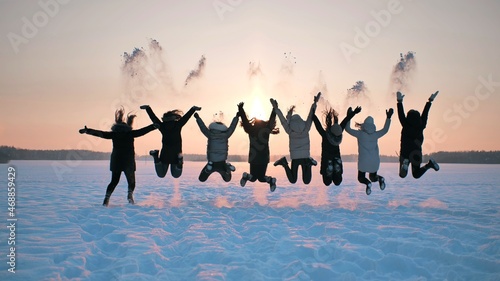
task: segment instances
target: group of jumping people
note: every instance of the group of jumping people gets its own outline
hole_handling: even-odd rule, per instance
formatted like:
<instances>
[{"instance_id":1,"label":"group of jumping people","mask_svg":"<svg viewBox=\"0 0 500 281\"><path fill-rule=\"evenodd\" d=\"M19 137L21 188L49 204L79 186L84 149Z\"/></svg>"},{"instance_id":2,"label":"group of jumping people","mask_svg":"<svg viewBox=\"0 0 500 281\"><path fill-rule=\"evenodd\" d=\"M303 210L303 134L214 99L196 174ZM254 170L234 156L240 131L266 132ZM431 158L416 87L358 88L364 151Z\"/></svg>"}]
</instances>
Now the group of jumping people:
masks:
<instances>
[{"instance_id":1,"label":"group of jumping people","mask_svg":"<svg viewBox=\"0 0 500 281\"><path fill-rule=\"evenodd\" d=\"M303 184L310 184L312 177L312 167L318 164L311 156L309 132L313 122L322 139L321 148L320 174L326 187L332 184L338 186L342 183L343 167L340 150L344 131L356 138L358 145L357 180L366 186L366 195L371 194L372 182L378 182L381 190L385 189L385 178L378 174L380 163L378 140L388 132L394 110L391 108L386 111L386 119L382 130L377 130L372 116L366 117L363 123L355 123L356 129L351 128L351 119L362 110L359 106L354 109L350 106L344 119L339 123L338 111L328 107L323 113L324 125L315 113L321 93L318 93L314 98L306 120L294 112L295 106L290 107L285 116L278 106L276 99L270 99L273 108L267 121L254 117L249 119L245 111L243 101L237 105L238 109L229 126L220 121L213 121L207 126L197 112L202 108L194 105L186 114L177 109L165 112L160 120L148 104L139 107L146 111L153 124L136 130L132 129L133 120L137 116L129 113L126 117L123 107L115 111L115 122L110 131L101 131L85 127L78 132L112 140L113 148L110 161L111 181L107 187L103 205L108 206L110 198L119 181L122 171L125 175L128 183L127 199L129 203L134 204L135 174L136 167L135 160L134 139L157 129L162 133L162 150L151 150L149 154L153 157L156 174L161 178L165 177L169 168L172 176L177 179L182 175L183 165L183 156L181 130L193 115L202 133L207 139L207 163L200 172L199 180L204 183L213 172L219 173L225 182L229 182L236 167L227 161L228 155L228 140L234 132L239 122L249 137L249 150L248 161L250 168L248 172L244 172L239 182L242 187L249 181L253 182L257 181L269 184L272 193L276 188L276 178L266 175L270 157L269 140L271 135L280 133L276 120L276 115L289 138L290 166L285 156L274 162L274 166L282 166L290 183L296 183L298 178L298 169L300 165ZM397 91L397 107L399 120L402 126L399 162L399 176L403 178L407 176L410 165L413 177L418 179L429 169L439 170L439 165L431 158L427 164L423 165L422 143L424 139L423 132L426 127L430 107L438 92L430 96L422 112L412 109L405 114L403 106L404 95Z\"/></svg>"}]
</instances>

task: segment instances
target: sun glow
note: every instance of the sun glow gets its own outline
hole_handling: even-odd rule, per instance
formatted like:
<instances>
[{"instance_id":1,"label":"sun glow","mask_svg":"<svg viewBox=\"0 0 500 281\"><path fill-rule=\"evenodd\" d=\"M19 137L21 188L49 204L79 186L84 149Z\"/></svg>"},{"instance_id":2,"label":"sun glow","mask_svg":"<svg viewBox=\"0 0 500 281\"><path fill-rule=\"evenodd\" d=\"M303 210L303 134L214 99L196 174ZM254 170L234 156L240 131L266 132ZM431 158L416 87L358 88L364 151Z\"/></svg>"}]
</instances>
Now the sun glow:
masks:
<instances>
[{"instance_id":1,"label":"sun glow","mask_svg":"<svg viewBox=\"0 0 500 281\"><path fill-rule=\"evenodd\" d=\"M252 96L253 98L250 105L249 109L249 118L256 118L262 120L266 119L266 115L263 103L264 101L264 97L261 92L258 89L253 91Z\"/></svg>"}]
</instances>

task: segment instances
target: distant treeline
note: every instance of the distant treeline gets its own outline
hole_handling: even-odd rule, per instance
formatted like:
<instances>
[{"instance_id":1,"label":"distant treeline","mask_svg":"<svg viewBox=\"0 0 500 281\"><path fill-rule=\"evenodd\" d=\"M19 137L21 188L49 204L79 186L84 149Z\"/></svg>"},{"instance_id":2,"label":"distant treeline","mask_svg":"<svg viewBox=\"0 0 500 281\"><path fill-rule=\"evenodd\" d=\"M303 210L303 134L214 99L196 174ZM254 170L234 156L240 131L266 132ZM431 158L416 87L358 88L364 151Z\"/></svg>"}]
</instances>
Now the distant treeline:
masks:
<instances>
[{"instance_id":1,"label":"distant treeline","mask_svg":"<svg viewBox=\"0 0 500 281\"><path fill-rule=\"evenodd\" d=\"M110 160L110 152L100 152L85 150L42 150L22 149L9 146L0 146L0 163L4 163L10 160ZM462 152L438 152L423 156L425 161L430 157L434 158L439 163L465 163L488 164L500 164L500 151L464 151ZM187 161L207 161L205 154L185 154L183 158ZM249 156L245 155L230 155L227 161L236 162L246 162ZM381 162L398 162L398 156L391 156L381 155ZM357 161L357 155L350 154L341 156L344 162L353 162ZM136 160L151 160L151 156L147 155L137 155ZM276 155L271 157L272 162L278 159L284 155L282 155ZM313 156L316 160L320 161L320 156Z\"/></svg>"},{"instance_id":2,"label":"distant treeline","mask_svg":"<svg viewBox=\"0 0 500 281\"><path fill-rule=\"evenodd\" d=\"M429 156L435 159L439 163L464 163L487 164L500 164L500 151L475 151L453 152L446 152L442 151L440 152L433 153L429 155Z\"/></svg>"}]
</instances>

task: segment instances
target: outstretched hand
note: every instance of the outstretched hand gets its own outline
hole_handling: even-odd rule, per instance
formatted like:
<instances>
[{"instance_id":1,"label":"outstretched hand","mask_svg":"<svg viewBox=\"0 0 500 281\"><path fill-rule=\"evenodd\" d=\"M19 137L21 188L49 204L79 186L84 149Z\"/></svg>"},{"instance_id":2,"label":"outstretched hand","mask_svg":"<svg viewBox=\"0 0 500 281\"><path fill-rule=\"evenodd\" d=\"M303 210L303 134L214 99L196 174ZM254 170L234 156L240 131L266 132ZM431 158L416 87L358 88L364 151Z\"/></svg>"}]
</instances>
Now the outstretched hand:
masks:
<instances>
[{"instance_id":1,"label":"outstretched hand","mask_svg":"<svg viewBox=\"0 0 500 281\"><path fill-rule=\"evenodd\" d=\"M357 106L353 111L352 107L349 107L347 113L347 115L352 116L353 116L359 113L359 111L360 113L362 108L359 106Z\"/></svg>"},{"instance_id":2,"label":"outstretched hand","mask_svg":"<svg viewBox=\"0 0 500 281\"><path fill-rule=\"evenodd\" d=\"M314 103L317 103L319 100L321 96L321 92L317 92L319 93L314 97Z\"/></svg>"},{"instance_id":3,"label":"outstretched hand","mask_svg":"<svg viewBox=\"0 0 500 281\"><path fill-rule=\"evenodd\" d=\"M142 105L141 104L140 109L146 109L151 107L148 105Z\"/></svg>"},{"instance_id":4,"label":"outstretched hand","mask_svg":"<svg viewBox=\"0 0 500 281\"><path fill-rule=\"evenodd\" d=\"M197 106L193 106L192 108L196 111L198 111L202 109L201 107Z\"/></svg>"},{"instance_id":5,"label":"outstretched hand","mask_svg":"<svg viewBox=\"0 0 500 281\"><path fill-rule=\"evenodd\" d=\"M82 134L86 133L88 129L85 124L84 128L79 130L79 133Z\"/></svg>"},{"instance_id":6,"label":"outstretched hand","mask_svg":"<svg viewBox=\"0 0 500 281\"><path fill-rule=\"evenodd\" d=\"M199 119L200 118L197 112L195 112L193 116L197 119Z\"/></svg>"},{"instance_id":7,"label":"outstretched hand","mask_svg":"<svg viewBox=\"0 0 500 281\"><path fill-rule=\"evenodd\" d=\"M359 114L357 113L361 112L362 108L359 106L357 106L354 111L354 114Z\"/></svg>"},{"instance_id":8,"label":"outstretched hand","mask_svg":"<svg viewBox=\"0 0 500 281\"><path fill-rule=\"evenodd\" d=\"M386 110L386 113L387 119L390 119L392 116L394 112L393 108L388 109L390 110Z\"/></svg>"},{"instance_id":9,"label":"outstretched hand","mask_svg":"<svg viewBox=\"0 0 500 281\"><path fill-rule=\"evenodd\" d=\"M397 100L398 102L402 102L405 95L403 95L399 90L397 93Z\"/></svg>"},{"instance_id":10,"label":"outstretched hand","mask_svg":"<svg viewBox=\"0 0 500 281\"><path fill-rule=\"evenodd\" d=\"M432 102L438 94L440 92L438 91L437 91L429 97L429 101Z\"/></svg>"},{"instance_id":11,"label":"outstretched hand","mask_svg":"<svg viewBox=\"0 0 500 281\"><path fill-rule=\"evenodd\" d=\"M237 103L239 104L237 105L239 109L243 109L244 103L245 102L239 102L241 103Z\"/></svg>"},{"instance_id":12,"label":"outstretched hand","mask_svg":"<svg viewBox=\"0 0 500 281\"><path fill-rule=\"evenodd\" d=\"M277 109L278 107L278 103L275 99L271 98L270 101L274 109Z\"/></svg>"}]
</instances>

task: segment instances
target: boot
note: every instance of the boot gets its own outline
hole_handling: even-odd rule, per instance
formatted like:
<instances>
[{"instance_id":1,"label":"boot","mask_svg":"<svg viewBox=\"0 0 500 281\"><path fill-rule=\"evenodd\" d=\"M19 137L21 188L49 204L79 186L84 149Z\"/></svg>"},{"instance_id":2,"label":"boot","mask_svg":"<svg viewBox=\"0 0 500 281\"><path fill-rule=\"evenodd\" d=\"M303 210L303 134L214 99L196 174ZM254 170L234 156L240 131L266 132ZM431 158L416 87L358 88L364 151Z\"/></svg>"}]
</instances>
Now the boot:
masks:
<instances>
[{"instance_id":1,"label":"boot","mask_svg":"<svg viewBox=\"0 0 500 281\"><path fill-rule=\"evenodd\" d=\"M279 166L277 165L286 166L288 165L287 159L286 161L286 157L283 157L281 158L274 163L274 166Z\"/></svg>"},{"instance_id":2,"label":"boot","mask_svg":"<svg viewBox=\"0 0 500 281\"><path fill-rule=\"evenodd\" d=\"M251 179L252 177L252 175L248 173L244 172L240 181L241 188L242 187L244 187L247 181Z\"/></svg>"},{"instance_id":3,"label":"boot","mask_svg":"<svg viewBox=\"0 0 500 281\"><path fill-rule=\"evenodd\" d=\"M134 203L135 205L134 197L133 199L133 194L132 192L128 192L128 194L127 198L129 203L133 205Z\"/></svg>"},{"instance_id":4,"label":"boot","mask_svg":"<svg viewBox=\"0 0 500 281\"><path fill-rule=\"evenodd\" d=\"M435 171L439 171L440 168L438 164L435 160L431 158L430 160L429 158L429 161L427 165L428 167L434 169Z\"/></svg>"},{"instance_id":5,"label":"boot","mask_svg":"<svg viewBox=\"0 0 500 281\"><path fill-rule=\"evenodd\" d=\"M312 166L316 166L317 165L317 161L315 160L311 157L309 157L309 164Z\"/></svg>"},{"instance_id":6,"label":"boot","mask_svg":"<svg viewBox=\"0 0 500 281\"><path fill-rule=\"evenodd\" d=\"M371 183L367 183L369 184L366 184L366 190L365 191L367 195L370 195L371 193Z\"/></svg>"},{"instance_id":7,"label":"boot","mask_svg":"<svg viewBox=\"0 0 500 281\"><path fill-rule=\"evenodd\" d=\"M107 207L109 205L109 201L110 197L109 196L105 196L104 200L102 204L103 206Z\"/></svg>"},{"instance_id":8,"label":"boot","mask_svg":"<svg viewBox=\"0 0 500 281\"><path fill-rule=\"evenodd\" d=\"M379 180L377 181L379 181L379 185L381 190L384 190L386 186L385 182L385 178L381 176L379 176Z\"/></svg>"},{"instance_id":9,"label":"boot","mask_svg":"<svg viewBox=\"0 0 500 281\"><path fill-rule=\"evenodd\" d=\"M399 175L403 178L407 176L409 165L409 161L408 159L404 159L402 164L400 168Z\"/></svg>"},{"instance_id":10,"label":"boot","mask_svg":"<svg viewBox=\"0 0 500 281\"><path fill-rule=\"evenodd\" d=\"M237 169L230 163L228 162L226 163L228 170L229 170L233 172Z\"/></svg>"},{"instance_id":11,"label":"boot","mask_svg":"<svg viewBox=\"0 0 500 281\"><path fill-rule=\"evenodd\" d=\"M268 177L268 182L270 185L270 191L273 192L276 190L276 180L277 182L276 178L272 177Z\"/></svg>"},{"instance_id":12,"label":"boot","mask_svg":"<svg viewBox=\"0 0 500 281\"><path fill-rule=\"evenodd\" d=\"M158 159L159 151L160 150L152 150L148 153L154 158L154 162L157 163L159 162L159 157Z\"/></svg>"}]
</instances>

